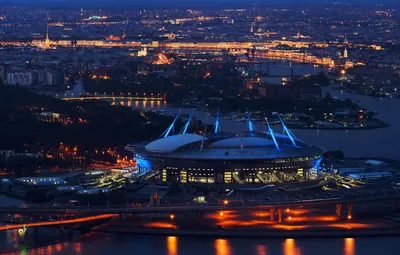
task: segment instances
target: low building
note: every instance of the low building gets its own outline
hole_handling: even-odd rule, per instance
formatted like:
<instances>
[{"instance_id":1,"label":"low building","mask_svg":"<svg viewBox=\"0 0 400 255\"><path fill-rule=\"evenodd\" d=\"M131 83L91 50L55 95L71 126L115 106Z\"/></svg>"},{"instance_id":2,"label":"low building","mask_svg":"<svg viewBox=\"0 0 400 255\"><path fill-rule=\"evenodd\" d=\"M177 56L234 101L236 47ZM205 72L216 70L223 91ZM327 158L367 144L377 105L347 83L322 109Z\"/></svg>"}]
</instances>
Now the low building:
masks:
<instances>
[{"instance_id":1,"label":"low building","mask_svg":"<svg viewBox=\"0 0 400 255\"><path fill-rule=\"evenodd\" d=\"M59 177L23 177L21 178L16 179L16 181L22 184L31 185L46 186L63 185L67 182Z\"/></svg>"},{"instance_id":2,"label":"low building","mask_svg":"<svg viewBox=\"0 0 400 255\"><path fill-rule=\"evenodd\" d=\"M387 172L368 172L366 173L353 173L349 174L349 177L360 180L370 180L383 179L392 178L393 176L391 173Z\"/></svg>"}]
</instances>

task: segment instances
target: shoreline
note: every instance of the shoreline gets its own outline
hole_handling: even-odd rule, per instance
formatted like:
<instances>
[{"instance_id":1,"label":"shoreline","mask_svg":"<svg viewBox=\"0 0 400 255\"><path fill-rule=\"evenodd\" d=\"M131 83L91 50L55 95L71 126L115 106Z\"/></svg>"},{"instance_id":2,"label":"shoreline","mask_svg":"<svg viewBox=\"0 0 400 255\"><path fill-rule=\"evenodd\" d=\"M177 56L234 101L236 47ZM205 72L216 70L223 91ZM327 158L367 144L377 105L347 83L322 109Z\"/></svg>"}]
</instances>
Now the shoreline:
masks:
<instances>
[{"instance_id":1,"label":"shoreline","mask_svg":"<svg viewBox=\"0 0 400 255\"><path fill-rule=\"evenodd\" d=\"M349 127L305 127L293 125L287 125L287 127L293 129L312 130L347 130L351 131L356 130L368 130L375 129L386 128L390 126L387 124L382 124L381 126L365 127L356 128L352 127L348 128Z\"/></svg>"}]
</instances>

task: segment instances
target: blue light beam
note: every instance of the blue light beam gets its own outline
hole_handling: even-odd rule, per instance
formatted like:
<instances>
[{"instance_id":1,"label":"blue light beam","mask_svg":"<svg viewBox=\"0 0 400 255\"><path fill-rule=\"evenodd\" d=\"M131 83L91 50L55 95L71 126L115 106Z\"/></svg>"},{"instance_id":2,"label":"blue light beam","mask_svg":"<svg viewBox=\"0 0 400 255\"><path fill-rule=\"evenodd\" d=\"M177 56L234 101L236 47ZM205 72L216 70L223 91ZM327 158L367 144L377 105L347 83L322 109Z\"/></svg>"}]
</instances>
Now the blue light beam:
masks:
<instances>
[{"instance_id":1,"label":"blue light beam","mask_svg":"<svg viewBox=\"0 0 400 255\"><path fill-rule=\"evenodd\" d=\"M160 137L164 137L164 138L168 137L169 133L170 135L171 130L175 129L174 128L174 125L177 120L179 117L181 113L181 111L179 111L179 112L175 118L172 123L160 136Z\"/></svg>"},{"instance_id":2,"label":"blue light beam","mask_svg":"<svg viewBox=\"0 0 400 255\"><path fill-rule=\"evenodd\" d=\"M271 127L269 123L267 118L265 117L266 124L268 128L268 130L271 136L277 150L280 151L282 150L280 148L275 137L274 132Z\"/></svg>"},{"instance_id":3,"label":"blue light beam","mask_svg":"<svg viewBox=\"0 0 400 255\"><path fill-rule=\"evenodd\" d=\"M298 147L292 135L292 132L287 128L279 114L280 113L275 113L278 117L284 130L284 134L285 132L286 134L289 138L294 147L298 148Z\"/></svg>"},{"instance_id":4,"label":"blue light beam","mask_svg":"<svg viewBox=\"0 0 400 255\"><path fill-rule=\"evenodd\" d=\"M189 118L182 131L182 134L186 134L188 128L191 122L192 117L192 113L189 117Z\"/></svg>"}]
</instances>

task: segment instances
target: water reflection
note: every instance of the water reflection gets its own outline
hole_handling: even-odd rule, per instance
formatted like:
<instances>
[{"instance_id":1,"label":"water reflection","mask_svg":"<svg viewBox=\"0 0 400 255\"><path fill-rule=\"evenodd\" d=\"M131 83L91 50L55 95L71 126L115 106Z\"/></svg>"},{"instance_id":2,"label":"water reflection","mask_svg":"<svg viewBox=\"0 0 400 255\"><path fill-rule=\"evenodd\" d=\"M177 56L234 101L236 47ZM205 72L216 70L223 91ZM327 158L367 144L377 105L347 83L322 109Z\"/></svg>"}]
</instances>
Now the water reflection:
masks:
<instances>
[{"instance_id":1,"label":"water reflection","mask_svg":"<svg viewBox=\"0 0 400 255\"><path fill-rule=\"evenodd\" d=\"M215 247L216 255L230 255L231 253L231 248L229 244L228 240L224 239L216 239L215 242Z\"/></svg>"},{"instance_id":2,"label":"water reflection","mask_svg":"<svg viewBox=\"0 0 400 255\"><path fill-rule=\"evenodd\" d=\"M289 238L285 240L283 244L283 254L286 255L301 255L301 251L299 247L296 247L295 240L290 238Z\"/></svg>"},{"instance_id":3,"label":"water reflection","mask_svg":"<svg viewBox=\"0 0 400 255\"><path fill-rule=\"evenodd\" d=\"M178 253L178 244L177 237L175 236L168 236L167 239L167 245L168 255L177 255Z\"/></svg>"},{"instance_id":4,"label":"water reflection","mask_svg":"<svg viewBox=\"0 0 400 255\"><path fill-rule=\"evenodd\" d=\"M268 248L264 245L257 245L256 247L257 255L266 255L268 254L267 249Z\"/></svg>"},{"instance_id":5,"label":"water reflection","mask_svg":"<svg viewBox=\"0 0 400 255\"><path fill-rule=\"evenodd\" d=\"M344 241L344 255L354 255L355 253L355 239L353 238L345 238Z\"/></svg>"},{"instance_id":6,"label":"water reflection","mask_svg":"<svg viewBox=\"0 0 400 255\"><path fill-rule=\"evenodd\" d=\"M79 242L80 243L76 243L75 246L75 254L80 254L81 252L81 243Z\"/></svg>"},{"instance_id":7,"label":"water reflection","mask_svg":"<svg viewBox=\"0 0 400 255\"><path fill-rule=\"evenodd\" d=\"M1 253L1 251L0 250L0 254L9 255L21 255L25 254L34 255L38 254L41 255L65 254L82 254L82 245L86 244L81 242L74 243L76 242L65 242L67 243L62 243L40 247L34 248L28 250L27 248L23 246L18 249L18 251L11 252L7 253ZM18 247L13 247L16 248Z\"/></svg>"}]
</instances>

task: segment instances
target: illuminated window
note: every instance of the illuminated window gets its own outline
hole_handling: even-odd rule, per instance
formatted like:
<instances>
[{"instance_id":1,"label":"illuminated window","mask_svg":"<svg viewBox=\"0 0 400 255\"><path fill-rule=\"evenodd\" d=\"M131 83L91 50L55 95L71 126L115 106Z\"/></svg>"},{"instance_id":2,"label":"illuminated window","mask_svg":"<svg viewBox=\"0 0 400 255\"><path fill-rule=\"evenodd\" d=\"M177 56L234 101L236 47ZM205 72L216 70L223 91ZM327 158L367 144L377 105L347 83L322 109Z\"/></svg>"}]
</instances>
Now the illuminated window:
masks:
<instances>
[{"instance_id":1,"label":"illuminated window","mask_svg":"<svg viewBox=\"0 0 400 255\"><path fill-rule=\"evenodd\" d=\"M167 181L167 174L166 169L163 169L162 172L162 181L165 182Z\"/></svg>"},{"instance_id":2,"label":"illuminated window","mask_svg":"<svg viewBox=\"0 0 400 255\"><path fill-rule=\"evenodd\" d=\"M180 182L183 183L187 183L187 173L185 169L182 169L180 172Z\"/></svg>"},{"instance_id":3,"label":"illuminated window","mask_svg":"<svg viewBox=\"0 0 400 255\"><path fill-rule=\"evenodd\" d=\"M224 183L231 183L232 181L232 172L225 172L224 175Z\"/></svg>"}]
</instances>

